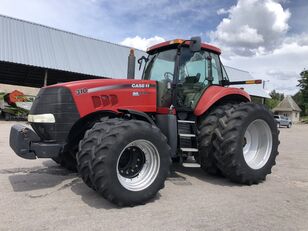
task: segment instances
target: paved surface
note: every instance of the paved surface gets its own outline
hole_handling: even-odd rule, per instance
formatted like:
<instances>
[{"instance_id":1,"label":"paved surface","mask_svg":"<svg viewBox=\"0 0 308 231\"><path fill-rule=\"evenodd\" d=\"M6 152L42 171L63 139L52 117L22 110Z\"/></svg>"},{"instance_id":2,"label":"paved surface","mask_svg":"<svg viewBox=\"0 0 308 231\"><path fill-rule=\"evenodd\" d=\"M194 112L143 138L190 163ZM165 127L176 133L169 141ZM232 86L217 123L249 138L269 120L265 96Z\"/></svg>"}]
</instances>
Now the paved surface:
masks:
<instances>
[{"instance_id":1,"label":"paved surface","mask_svg":"<svg viewBox=\"0 0 308 231\"><path fill-rule=\"evenodd\" d=\"M308 125L296 125L290 129L282 128L280 137L281 143L277 165L265 183L252 186L242 186L231 183L226 179L207 176L198 168L180 168L166 181L166 186L153 201L145 205L131 208L117 208L102 198L96 193L83 184L78 176L59 167L52 160L25 160L15 156L8 144L9 129L12 123L0 121L0 230L174 230L308 230Z\"/></svg>"}]
</instances>

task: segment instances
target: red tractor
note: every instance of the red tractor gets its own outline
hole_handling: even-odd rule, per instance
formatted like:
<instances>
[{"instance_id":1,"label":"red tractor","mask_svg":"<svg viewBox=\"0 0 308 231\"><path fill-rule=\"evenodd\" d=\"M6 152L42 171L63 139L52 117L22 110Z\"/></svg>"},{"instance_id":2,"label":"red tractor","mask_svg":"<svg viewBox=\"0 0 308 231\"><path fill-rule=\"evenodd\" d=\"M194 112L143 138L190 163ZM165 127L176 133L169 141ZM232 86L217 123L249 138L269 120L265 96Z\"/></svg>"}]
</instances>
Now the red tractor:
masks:
<instances>
[{"instance_id":1,"label":"red tractor","mask_svg":"<svg viewBox=\"0 0 308 231\"><path fill-rule=\"evenodd\" d=\"M230 82L219 57L221 51L216 47L202 43L198 36L188 40L174 40L158 44L147 49L148 56L138 60L140 66L144 65L142 80L128 79L102 79L78 81L58 84L42 88L35 100L28 118L33 130L19 124L12 126L10 137L10 145L17 155L27 159L50 158L70 170L78 170L83 180L88 186L102 194L104 198L120 206L131 206L144 203L155 196L158 191L163 188L172 160L181 161L191 154L205 171L211 174L221 174L233 181L243 184L256 184L264 180L274 164L279 143L277 126L272 114L263 105L252 103L248 94L244 90L228 87L233 84L260 83L259 80L236 82ZM134 71L134 64L128 68ZM133 77L133 73L129 73L129 77Z\"/></svg>"}]
</instances>

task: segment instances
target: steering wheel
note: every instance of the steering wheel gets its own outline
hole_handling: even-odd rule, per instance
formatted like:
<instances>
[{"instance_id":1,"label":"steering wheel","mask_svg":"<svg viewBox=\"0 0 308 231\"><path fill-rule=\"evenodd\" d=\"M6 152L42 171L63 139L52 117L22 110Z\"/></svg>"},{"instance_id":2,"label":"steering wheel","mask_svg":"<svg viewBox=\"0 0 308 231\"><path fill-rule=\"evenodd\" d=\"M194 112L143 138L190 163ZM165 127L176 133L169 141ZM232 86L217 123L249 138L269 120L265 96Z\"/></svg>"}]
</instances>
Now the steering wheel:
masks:
<instances>
[{"instance_id":1,"label":"steering wheel","mask_svg":"<svg viewBox=\"0 0 308 231\"><path fill-rule=\"evenodd\" d=\"M172 81L174 75L172 74L174 73L169 72L165 72L164 74L164 78L168 81ZM171 78L168 77L171 76Z\"/></svg>"}]
</instances>

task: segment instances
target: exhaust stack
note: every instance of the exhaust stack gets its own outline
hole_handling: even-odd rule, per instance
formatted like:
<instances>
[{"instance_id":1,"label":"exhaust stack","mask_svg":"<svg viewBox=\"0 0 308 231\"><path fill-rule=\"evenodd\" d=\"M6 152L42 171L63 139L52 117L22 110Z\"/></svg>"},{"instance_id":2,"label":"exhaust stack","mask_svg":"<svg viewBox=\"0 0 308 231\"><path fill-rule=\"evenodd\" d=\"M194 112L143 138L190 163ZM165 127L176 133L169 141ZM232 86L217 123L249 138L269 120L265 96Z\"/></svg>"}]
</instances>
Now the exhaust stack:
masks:
<instances>
[{"instance_id":1,"label":"exhaust stack","mask_svg":"<svg viewBox=\"0 0 308 231\"><path fill-rule=\"evenodd\" d=\"M127 75L127 79L134 79L135 77L135 66L136 58L134 54L134 49L130 49L130 53L128 57L128 64Z\"/></svg>"}]
</instances>

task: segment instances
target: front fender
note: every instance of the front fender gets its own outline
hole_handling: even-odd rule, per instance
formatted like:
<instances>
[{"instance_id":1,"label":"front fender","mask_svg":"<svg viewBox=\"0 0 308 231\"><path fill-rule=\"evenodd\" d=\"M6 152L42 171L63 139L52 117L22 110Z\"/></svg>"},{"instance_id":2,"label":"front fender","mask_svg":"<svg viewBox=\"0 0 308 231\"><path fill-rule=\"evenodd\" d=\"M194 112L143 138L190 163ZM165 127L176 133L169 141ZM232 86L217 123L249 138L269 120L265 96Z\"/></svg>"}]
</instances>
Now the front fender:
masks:
<instances>
[{"instance_id":1,"label":"front fender","mask_svg":"<svg viewBox=\"0 0 308 231\"><path fill-rule=\"evenodd\" d=\"M213 105L224 98L240 98L244 100L242 101L251 101L249 94L243 90L242 90L238 88L225 87L217 86L209 86L205 91L201 97L195 108L194 113L197 117L201 115L205 112Z\"/></svg>"}]
</instances>

